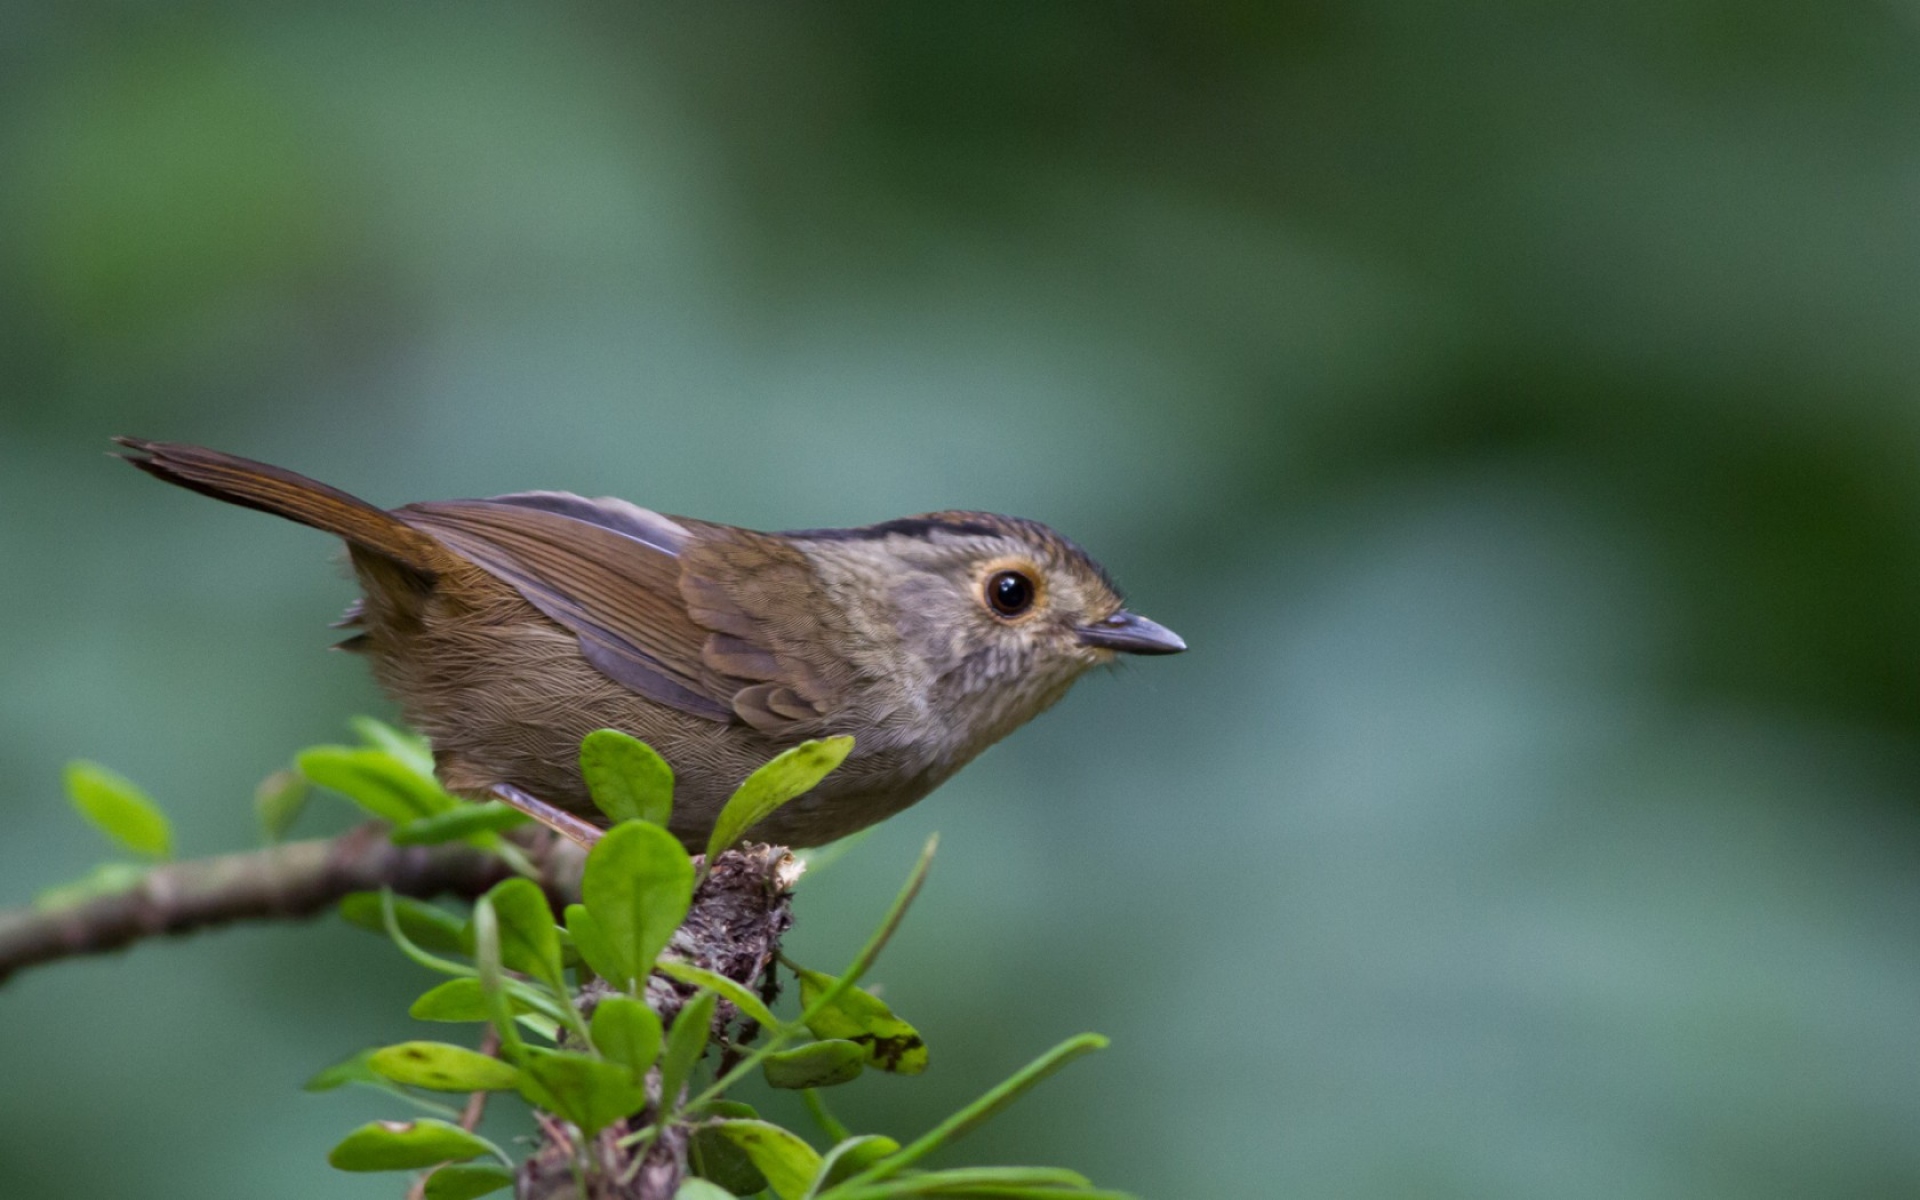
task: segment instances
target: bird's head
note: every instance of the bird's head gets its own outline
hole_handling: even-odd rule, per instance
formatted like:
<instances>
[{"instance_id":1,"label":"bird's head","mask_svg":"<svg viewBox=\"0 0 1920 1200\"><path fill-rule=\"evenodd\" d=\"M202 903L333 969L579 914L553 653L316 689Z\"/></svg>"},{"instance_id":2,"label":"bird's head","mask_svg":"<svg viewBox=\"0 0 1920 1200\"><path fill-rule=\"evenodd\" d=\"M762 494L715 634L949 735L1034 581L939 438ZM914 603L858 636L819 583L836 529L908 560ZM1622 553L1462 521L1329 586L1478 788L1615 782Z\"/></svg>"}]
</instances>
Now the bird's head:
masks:
<instances>
[{"instance_id":1,"label":"bird's head","mask_svg":"<svg viewBox=\"0 0 1920 1200\"><path fill-rule=\"evenodd\" d=\"M973 751L998 738L1057 700L1081 674L1122 654L1170 654L1185 650L1185 642L1169 630L1129 611L1108 573L1079 546L1039 522L980 512L944 511L852 530L794 534L843 599L868 596L893 635L893 652L912 662L898 677L919 680L928 716L950 724L957 740Z\"/></svg>"}]
</instances>

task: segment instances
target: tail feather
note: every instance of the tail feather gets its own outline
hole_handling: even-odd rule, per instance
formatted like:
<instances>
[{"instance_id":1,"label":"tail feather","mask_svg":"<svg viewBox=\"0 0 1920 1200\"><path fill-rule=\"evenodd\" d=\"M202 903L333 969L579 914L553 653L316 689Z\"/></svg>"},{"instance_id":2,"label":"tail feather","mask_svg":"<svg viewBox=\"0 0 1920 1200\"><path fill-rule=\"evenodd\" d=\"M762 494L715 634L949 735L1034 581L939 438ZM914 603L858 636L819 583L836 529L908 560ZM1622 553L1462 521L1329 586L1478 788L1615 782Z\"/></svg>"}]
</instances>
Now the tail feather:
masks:
<instances>
[{"instance_id":1,"label":"tail feather","mask_svg":"<svg viewBox=\"0 0 1920 1200\"><path fill-rule=\"evenodd\" d=\"M194 445L118 437L113 441L135 453L119 456L149 474L173 484L233 504L272 513L339 536L351 543L432 578L446 553L436 542L391 513L339 490L287 470Z\"/></svg>"}]
</instances>

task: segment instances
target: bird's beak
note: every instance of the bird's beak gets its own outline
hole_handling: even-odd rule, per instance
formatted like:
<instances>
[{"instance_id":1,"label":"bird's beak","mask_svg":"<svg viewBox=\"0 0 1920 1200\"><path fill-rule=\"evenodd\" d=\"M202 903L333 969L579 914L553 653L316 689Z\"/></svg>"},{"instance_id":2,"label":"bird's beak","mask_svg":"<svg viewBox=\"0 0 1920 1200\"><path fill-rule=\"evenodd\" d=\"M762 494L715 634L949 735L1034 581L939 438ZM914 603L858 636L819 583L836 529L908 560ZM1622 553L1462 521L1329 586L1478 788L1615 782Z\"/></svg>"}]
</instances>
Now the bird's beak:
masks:
<instances>
[{"instance_id":1,"label":"bird's beak","mask_svg":"<svg viewBox=\"0 0 1920 1200\"><path fill-rule=\"evenodd\" d=\"M1179 653L1187 649L1186 643L1174 632L1144 617L1122 610L1104 619L1078 629L1079 640L1085 645L1128 653L1155 655Z\"/></svg>"}]
</instances>

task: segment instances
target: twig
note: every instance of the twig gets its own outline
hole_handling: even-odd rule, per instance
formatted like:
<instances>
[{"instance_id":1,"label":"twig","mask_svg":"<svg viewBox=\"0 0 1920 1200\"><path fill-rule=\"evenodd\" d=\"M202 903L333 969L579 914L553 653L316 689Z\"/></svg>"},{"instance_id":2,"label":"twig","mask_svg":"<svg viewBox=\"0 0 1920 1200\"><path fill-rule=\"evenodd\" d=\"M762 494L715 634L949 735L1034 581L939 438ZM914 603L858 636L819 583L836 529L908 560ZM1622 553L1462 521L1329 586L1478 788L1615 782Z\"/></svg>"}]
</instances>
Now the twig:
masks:
<instances>
[{"instance_id":1,"label":"twig","mask_svg":"<svg viewBox=\"0 0 1920 1200\"><path fill-rule=\"evenodd\" d=\"M471 1093L458 1122L461 1128L469 1132L476 1130L484 1114L489 1093L483 1090ZM480 1053L489 1056L496 1056L501 1046L498 1031L489 1023L485 1028L479 1049Z\"/></svg>"},{"instance_id":2,"label":"twig","mask_svg":"<svg viewBox=\"0 0 1920 1200\"><path fill-rule=\"evenodd\" d=\"M423 898L446 894L476 897L508 875L508 867L497 857L460 844L403 847L390 843L384 826L369 823L336 838L301 841L255 851L157 866L128 889L55 909L26 908L0 911L0 983L22 969L71 957L106 953L150 937L180 935L243 920L299 919L319 913L350 892L390 887L399 894ZM549 891L565 894L577 886L578 855L560 852L543 837L534 852Z\"/></svg>"}]
</instances>

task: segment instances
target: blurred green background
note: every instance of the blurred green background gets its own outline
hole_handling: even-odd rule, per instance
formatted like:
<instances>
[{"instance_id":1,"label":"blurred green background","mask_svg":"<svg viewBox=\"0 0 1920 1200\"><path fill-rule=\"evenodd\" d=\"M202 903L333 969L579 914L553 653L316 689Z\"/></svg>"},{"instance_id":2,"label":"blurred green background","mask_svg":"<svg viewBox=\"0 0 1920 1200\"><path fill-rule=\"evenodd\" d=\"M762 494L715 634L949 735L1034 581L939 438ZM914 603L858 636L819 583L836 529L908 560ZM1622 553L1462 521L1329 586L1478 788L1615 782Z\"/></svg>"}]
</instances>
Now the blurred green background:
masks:
<instances>
[{"instance_id":1,"label":"blurred green background","mask_svg":"<svg viewBox=\"0 0 1920 1200\"><path fill-rule=\"evenodd\" d=\"M1100 677L802 888L796 955L829 967L853 951L930 830L945 835L933 883L877 975L935 1048L928 1077L862 1080L839 1100L854 1125L912 1134L1066 1033L1098 1028L1116 1041L963 1147L963 1160L1061 1162L1148 1197L1881 1197L1920 1191L1920 29L1910 4L1635 0L1586 10L1514 0L1120 6L151 5L16 3L0 23L0 900L18 901L87 867L101 848L60 799L61 763L86 754L142 780L174 813L189 854L249 844L253 782L357 711L388 712L356 660L322 652L349 587L319 535L163 488L101 457L111 433L200 441L290 466L382 502L558 487L766 529L850 524L954 505L1043 518L1084 542L1193 652ZM358 1047L407 1035L404 1003L429 980L380 943L333 921L234 931L26 975L0 990L0 1174L8 1197L393 1197L393 1179L336 1176L323 1153L352 1124L394 1111L371 1094L301 1095L305 1075Z\"/></svg>"}]
</instances>

